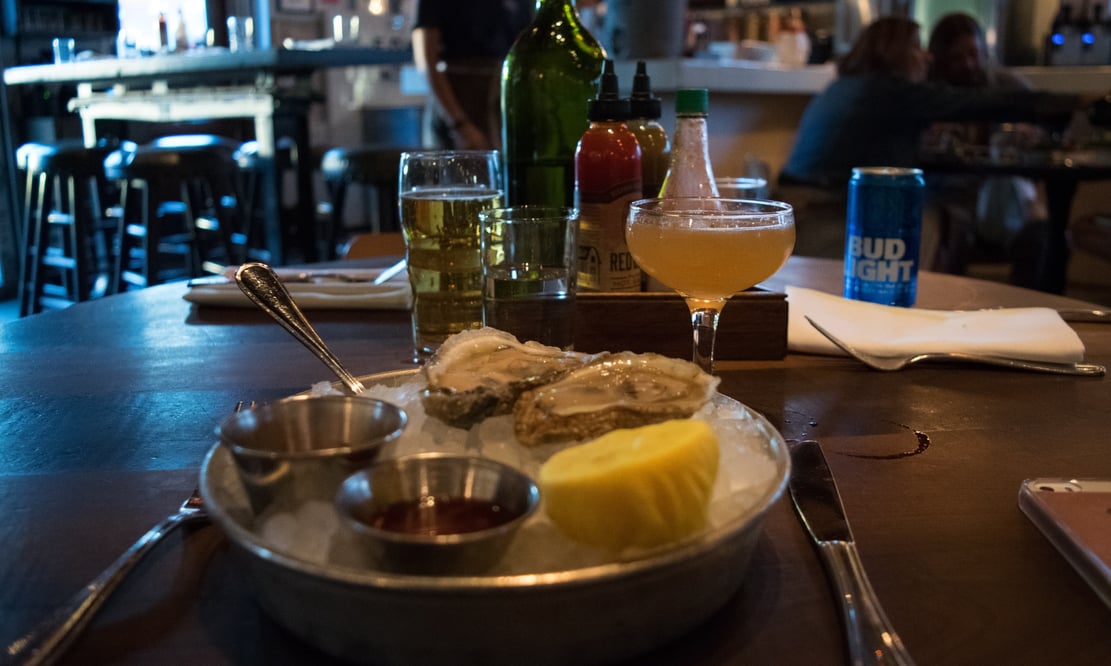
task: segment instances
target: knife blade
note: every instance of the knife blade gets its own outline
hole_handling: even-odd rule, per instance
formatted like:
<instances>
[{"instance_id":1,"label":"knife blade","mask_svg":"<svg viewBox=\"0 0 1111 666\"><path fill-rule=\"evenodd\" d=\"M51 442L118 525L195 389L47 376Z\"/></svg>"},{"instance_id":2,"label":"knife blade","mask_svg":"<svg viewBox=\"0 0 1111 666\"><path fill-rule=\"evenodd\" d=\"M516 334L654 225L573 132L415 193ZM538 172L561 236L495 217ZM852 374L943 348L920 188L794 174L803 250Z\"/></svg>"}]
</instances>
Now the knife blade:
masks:
<instances>
[{"instance_id":1,"label":"knife blade","mask_svg":"<svg viewBox=\"0 0 1111 666\"><path fill-rule=\"evenodd\" d=\"M818 543L833 541L854 541L851 529L847 521L837 487L820 446L817 442L808 440L791 445L790 450L794 472L789 480L789 490L799 516L814 541Z\"/></svg>"},{"instance_id":2,"label":"knife blade","mask_svg":"<svg viewBox=\"0 0 1111 666\"><path fill-rule=\"evenodd\" d=\"M909 666L914 663L887 617L864 571L834 478L818 441L807 440L789 443L792 471L788 484L789 493L798 516L810 535L825 566L839 602L851 663L855 665L874 664L891 664Z\"/></svg>"}]
</instances>

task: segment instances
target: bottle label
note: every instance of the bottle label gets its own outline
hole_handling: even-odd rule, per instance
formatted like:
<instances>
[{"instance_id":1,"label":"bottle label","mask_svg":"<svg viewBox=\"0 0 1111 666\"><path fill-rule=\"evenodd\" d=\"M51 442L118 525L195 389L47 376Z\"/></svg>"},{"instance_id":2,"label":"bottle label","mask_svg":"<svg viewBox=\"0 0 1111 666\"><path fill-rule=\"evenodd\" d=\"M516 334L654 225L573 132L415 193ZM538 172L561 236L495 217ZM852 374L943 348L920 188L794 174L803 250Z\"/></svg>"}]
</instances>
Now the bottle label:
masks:
<instances>
[{"instance_id":1,"label":"bottle label","mask_svg":"<svg viewBox=\"0 0 1111 666\"><path fill-rule=\"evenodd\" d=\"M641 291L641 272L628 249L625 239L624 229L629 204L641 197L640 181L630 181L618 185L603 193L579 192L580 223L578 241L579 260L578 281L580 289L599 291Z\"/></svg>"}]
</instances>

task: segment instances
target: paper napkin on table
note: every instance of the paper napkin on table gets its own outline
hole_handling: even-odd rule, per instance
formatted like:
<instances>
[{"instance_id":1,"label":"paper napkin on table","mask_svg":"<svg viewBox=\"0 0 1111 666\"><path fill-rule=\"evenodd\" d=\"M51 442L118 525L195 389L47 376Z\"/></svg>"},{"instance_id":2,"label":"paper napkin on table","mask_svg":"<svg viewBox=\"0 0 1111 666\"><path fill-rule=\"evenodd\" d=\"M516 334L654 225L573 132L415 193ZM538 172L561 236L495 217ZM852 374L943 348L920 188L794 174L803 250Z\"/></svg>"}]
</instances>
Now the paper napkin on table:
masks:
<instances>
[{"instance_id":1,"label":"paper napkin on table","mask_svg":"<svg viewBox=\"0 0 1111 666\"><path fill-rule=\"evenodd\" d=\"M809 316L840 339L861 350L882 356L899 356L930 352L967 352L1030 360L1064 363L1081 362L1084 357L1084 346L1075 332L1053 309L1037 307L966 311L949 311L903 308L852 300L809 289L788 286L785 290L788 298L788 346L791 351L840 355L845 354L804 319Z\"/></svg>"},{"instance_id":2,"label":"paper napkin on table","mask_svg":"<svg viewBox=\"0 0 1111 666\"><path fill-rule=\"evenodd\" d=\"M330 268L305 271L278 268L273 270L302 309L382 309L405 310L410 308L411 292L407 274L404 270L379 286L370 283L383 269ZM187 301L206 306L242 307L255 307L245 294L240 290L234 279L235 268L230 268L226 275L192 281L184 297ZM310 282L288 281L294 276L306 273L336 273L367 280L363 282L350 282L335 278L319 277Z\"/></svg>"}]
</instances>

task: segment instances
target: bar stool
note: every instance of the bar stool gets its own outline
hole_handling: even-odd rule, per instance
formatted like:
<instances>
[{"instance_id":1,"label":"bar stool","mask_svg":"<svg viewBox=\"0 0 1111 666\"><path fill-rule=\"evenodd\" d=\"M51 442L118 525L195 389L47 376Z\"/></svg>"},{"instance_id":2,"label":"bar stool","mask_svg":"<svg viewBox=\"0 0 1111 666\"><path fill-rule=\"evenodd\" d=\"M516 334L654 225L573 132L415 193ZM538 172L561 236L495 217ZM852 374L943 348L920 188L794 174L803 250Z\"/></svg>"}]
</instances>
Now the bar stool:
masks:
<instances>
[{"instance_id":1,"label":"bar stool","mask_svg":"<svg viewBox=\"0 0 1111 666\"><path fill-rule=\"evenodd\" d=\"M242 260L242 225L239 219L237 173L234 155L240 144L228 138L211 135L177 135L160 138L141 146L131 146L113 152L104 160L103 167L107 177L120 182L120 217L118 225L119 249L113 275L113 289L119 293L130 286L143 287L177 279L222 272L228 265ZM174 256L179 257L176 267L165 260Z\"/></svg>"},{"instance_id":2,"label":"bar stool","mask_svg":"<svg viewBox=\"0 0 1111 666\"><path fill-rule=\"evenodd\" d=\"M321 162L321 173L327 187L331 204L331 212L325 220L322 239L326 245L325 256L330 259L335 258L346 236L352 231L396 232L400 230L398 202L399 161L401 153L413 149L394 146L372 146L358 147L339 147L328 150L323 156ZM369 189L374 198L373 217L369 224L346 225L343 215L349 188L353 183Z\"/></svg>"},{"instance_id":3,"label":"bar stool","mask_svg":"<svg viewBox=\"0 0 1111 666\"><path fill-rule=\"evenodd\" d=\"M79 141L63 141L56 144L26 143L17 150L16 166L25 172L25 191L21 246L20 317L40 312L47 308L62 308L103 294L106 288L108 271L111 264L112 234L105 213L111 194L109 185L103 174L102 161L114 147L104 143L88 149Z\"/></svg>"},{"instance_id":4,"label":"bar stool","mask_svg":"<svg viewBox=\"0 0 1111 666\"><path fill-rule=\"evenodd\" d=\"M240 240L248 259L267 262L271 261L271 254L267 249L269 240L266 236L264 208L260 197L262 190L261 178L263 177L261 159L258 153L258 141L252 140L240 145L234 156L238 167L241 196L240 205L243 218L243 236ZM296 177L299 156L296 144L292 139L284 137L277 140L275 154L275 169L283 176L283 180ZM311 222L296 219L291 213L296 208L283 201L279 201L279 214L284 235L283 246L289 246L287 240L296 236L296 225ZM283 188L283 193L296 192L296 185Z\"/></svg>"}]
</instances>

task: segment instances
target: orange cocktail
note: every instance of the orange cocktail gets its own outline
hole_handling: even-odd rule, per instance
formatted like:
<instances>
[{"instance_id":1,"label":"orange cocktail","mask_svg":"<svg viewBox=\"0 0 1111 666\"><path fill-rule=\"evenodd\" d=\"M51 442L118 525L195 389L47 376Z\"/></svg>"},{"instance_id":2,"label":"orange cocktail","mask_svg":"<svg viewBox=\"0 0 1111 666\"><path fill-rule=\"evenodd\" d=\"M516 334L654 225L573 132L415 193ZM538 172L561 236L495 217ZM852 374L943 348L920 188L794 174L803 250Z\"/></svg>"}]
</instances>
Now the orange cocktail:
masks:
<instances>
[{"instance_id":1,"label":"orange cocktail","mask_svg":"<svg viewBox=\"0 0 1111 666\"><path fill-rule=\"evenodd\" d=\"M712 347L718 314L730 296L753 286L775 273L790 255L796 238L792 207L782 202L710 198L685 199L653 199L637 201L631 205L626 225L626 239L630 252L642 270L681 294L687 301L695 328L694 357L708 371L712 371Z\"/></svg>"}]
</instances>

